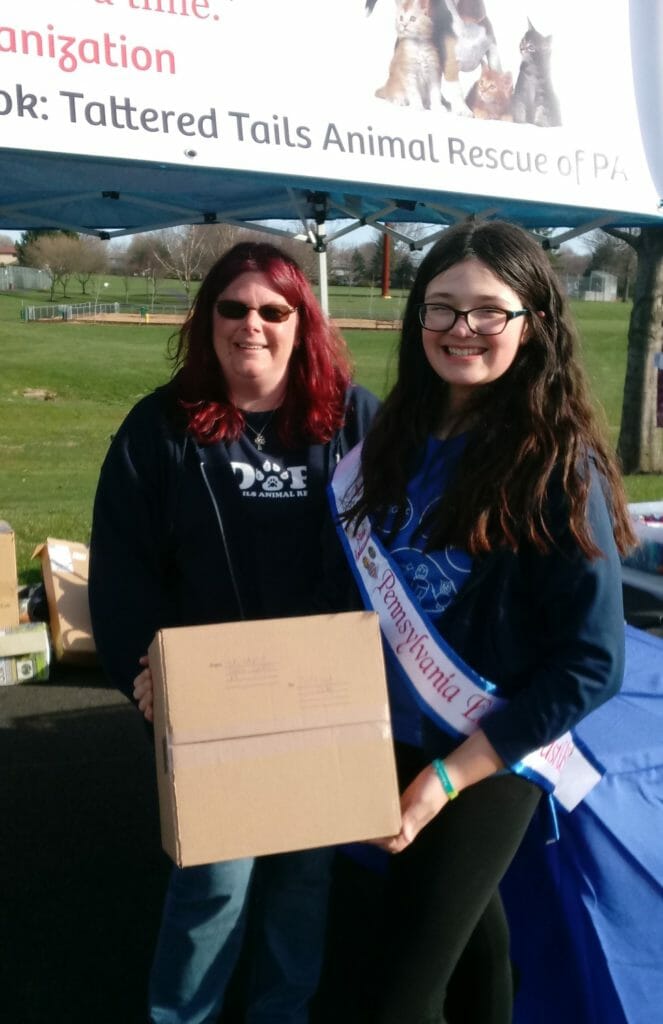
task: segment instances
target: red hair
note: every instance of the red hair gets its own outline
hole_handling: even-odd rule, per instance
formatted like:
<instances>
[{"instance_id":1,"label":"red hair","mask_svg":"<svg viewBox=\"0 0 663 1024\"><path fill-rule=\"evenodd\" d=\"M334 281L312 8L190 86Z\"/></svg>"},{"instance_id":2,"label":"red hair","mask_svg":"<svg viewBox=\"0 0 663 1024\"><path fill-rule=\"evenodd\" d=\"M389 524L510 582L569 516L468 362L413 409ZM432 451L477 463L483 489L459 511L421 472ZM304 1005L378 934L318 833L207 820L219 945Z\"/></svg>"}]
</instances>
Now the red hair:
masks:
<instances>
[{"instance_id":1,"label":"red hair","mask_svg":"<svg viewBox=\"0 0 663 1024\"><path fill-rule=\"evenodd\" d=\"M281 441L290 448L304 442L326 443L343 423L346 391L351 379L350 359L344 340L323 314L307 279L295 260L272 244L248 241L239 243L226 252L211 269L203 281L180 333L174 360L177 371L175 381L180 406L184 409L190 431L199 443L209 444L221 440L236 440L244 429L244 412L232 403L213 344L213 320L214 306L220 294L239 276L248 272L262 273L289 305L297 309L299 321L298 337L289 362L285 396L275 421Z\"/></svg>"}]
</instances>

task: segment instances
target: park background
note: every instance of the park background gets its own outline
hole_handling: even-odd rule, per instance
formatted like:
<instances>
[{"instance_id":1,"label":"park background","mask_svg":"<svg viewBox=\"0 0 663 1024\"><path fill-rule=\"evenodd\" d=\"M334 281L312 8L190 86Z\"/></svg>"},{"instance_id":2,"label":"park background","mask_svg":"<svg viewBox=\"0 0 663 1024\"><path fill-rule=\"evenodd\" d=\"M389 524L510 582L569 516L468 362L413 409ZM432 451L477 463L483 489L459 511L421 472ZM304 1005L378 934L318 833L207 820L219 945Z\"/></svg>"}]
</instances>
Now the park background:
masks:
<instances>
[{"instance_id":1,"label":"park background","mask_svg":"<svg viewBox=\"0 0 663 1024\"><path fill-rule=\"evenodd\" d=\"M49 291L0 291L0 343L3 371L0 387L0 486L3 497L1 515L15 529L19 580L25 584L39 579L39 564L31 558L35 547L48 536L88 543L93 497L99 470L110 439L132 404L170 376L176 323L158 323L160 310L178 309L188 297L177 279L151 281L144 276L126 277L105 274L85 283L69 283L65 302L58 293L50 320L26 320L27 309L48 306ZM383 299L379 285L372 287L330 286L330 315L342 324L364 322L369 329L340 327L353 356L356 380L383 397L393 377L399 330L386 328L389 322L399 322L406 292L396 287ZM620 423L631 301L571 301L581 340L583 357L594 398L612 442L616 443ZM663 477L657 474L634 474L625 478L629 501L663 499ZM117 307L134 312L134 323L104 322L101 310ZM89 305L88 319L63 319L59 307Z\"/></svg>"}]
</instances>

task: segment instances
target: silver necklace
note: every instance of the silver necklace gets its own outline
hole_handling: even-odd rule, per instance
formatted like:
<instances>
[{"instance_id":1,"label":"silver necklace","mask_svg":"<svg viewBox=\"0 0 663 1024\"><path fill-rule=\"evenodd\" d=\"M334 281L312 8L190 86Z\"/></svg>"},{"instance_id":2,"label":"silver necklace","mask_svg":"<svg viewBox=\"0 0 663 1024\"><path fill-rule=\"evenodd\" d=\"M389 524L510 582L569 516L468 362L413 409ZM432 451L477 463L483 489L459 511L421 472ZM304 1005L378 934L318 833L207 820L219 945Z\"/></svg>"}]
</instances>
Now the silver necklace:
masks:
<instances>
[{"instance_id":1,"label":"silver necklace","mask_svg":"<svg viewBox=\"0 0 663 1024\"><path fill-rule=\"evenodd\" d=\"M266 443L265 431L267 427L277 410L272 410L266 419L257 431L249 424L248 420L245 415L245 427L250 431L253 436L253 441L254 445L261 453Z\"/></svg>"}]
</instances>

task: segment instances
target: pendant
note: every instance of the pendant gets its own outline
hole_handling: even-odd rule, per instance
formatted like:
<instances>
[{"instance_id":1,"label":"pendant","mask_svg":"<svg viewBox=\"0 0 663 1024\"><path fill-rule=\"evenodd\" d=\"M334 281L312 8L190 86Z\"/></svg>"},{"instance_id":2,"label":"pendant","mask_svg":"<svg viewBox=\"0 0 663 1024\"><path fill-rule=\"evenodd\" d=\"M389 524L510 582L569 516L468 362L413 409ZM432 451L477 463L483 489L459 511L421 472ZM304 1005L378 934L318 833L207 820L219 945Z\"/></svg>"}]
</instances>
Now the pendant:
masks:
<instances>
[{"instance_id":1,"label":"pendant","mask_svg":"<svg viewBox=\"0 0 663 1024\"><path fill-rule=\"evenodd\" d=\"M264 446L266 442L265 438L260 432L255 435L254 441L254 445L258 451L262 452Z\"/></svg>"}]
</instances>

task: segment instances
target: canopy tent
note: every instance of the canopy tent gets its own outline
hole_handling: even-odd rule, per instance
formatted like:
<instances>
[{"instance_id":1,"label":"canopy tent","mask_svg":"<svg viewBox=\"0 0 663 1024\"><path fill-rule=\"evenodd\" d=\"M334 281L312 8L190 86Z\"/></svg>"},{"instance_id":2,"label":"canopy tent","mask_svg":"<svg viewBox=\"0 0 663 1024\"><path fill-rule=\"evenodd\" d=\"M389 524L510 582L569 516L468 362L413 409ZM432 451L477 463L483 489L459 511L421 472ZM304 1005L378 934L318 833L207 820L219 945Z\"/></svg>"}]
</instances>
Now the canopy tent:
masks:
<instances>
[{"instance_id":1,"label":"canopy tent","mask_svg":"<svg viewBox=\"0 0 663 1024\"><path fill-rule=\"evenodd\" d=\"M276 235L290 235L312 244L319 255L323 305L326 310L326 244L367 225L419 249L436 238L438 230L465 217L504 218L528 228L563 227L567 230L553 238L555 245L599 227L636 227L659 222L660 217L588 206L560 207L553 204L505 198L399 188L397 197L383 186L367 184L357 193L348 192L356 183L342 183L324 178L306 179L265 173L203 168L190 168L146 162L0 149L0 228L68 229L97 235L105 239L178 225L225 223L252 226ZM431 230L413 240L405 225L413 223L429 225ZM294 231L261 222L300 222ZM332 233L327 230L329 220L347 222Z\"/></svg>"},{"instance_id":2,"label":"canopy tent","mask_svg":"<svg viewBox=\"0 0 663 1024\"><path fill-rule=\"evenodd\" d=\"M186 167L142 161L20 150L0 149L0 229L60 228L111 237L175 225L299 220L323 223L329 220L349 220L342 233L367 225L422 223L442 227L467 216L508 218L526 227L568 227L569 236L601 226L626 227L663 223L661 215L593 206L588 202L575 206L562 206L543 200L532 201L504 196L488 196L367 183L358 187L357 182L229 169Z\"/></svg>"},{"instance_id":3,"label":"canopy tent","mask_svg":"<svg viewBox=\"0 0 663 1024\"><path fill-rule=\"evenodd\" d=\"M457 82L442 80L443 105L412 91L376 96L390 74L396 36L393 1L336 0L316 38L310 27L310 0L123 0L77 0L54 12L51 0L25 0L0 28L0 229L67 228L108 237L180 224L300 220L304 236L324 251L326 220L348 219L341 234L367 223L396 232L406 222L430 223L433 232L465 216L509 218L527 227L567 227L569 236L600 226L625 227L661 223L662 155L657 132L642 132L661 109L655 54L660 4L641 0L616 0L607 19L602 1L485 0L497 47L488 57L519 95L520 45L530 25L541 48L540 69L559 117L518 107L507 121L469 111L463 100L481 73L481 44L458 53L461 68ZM441 0L459 39L472 28L457 18L458 2Z\"/></svg>"}]
</instances>

